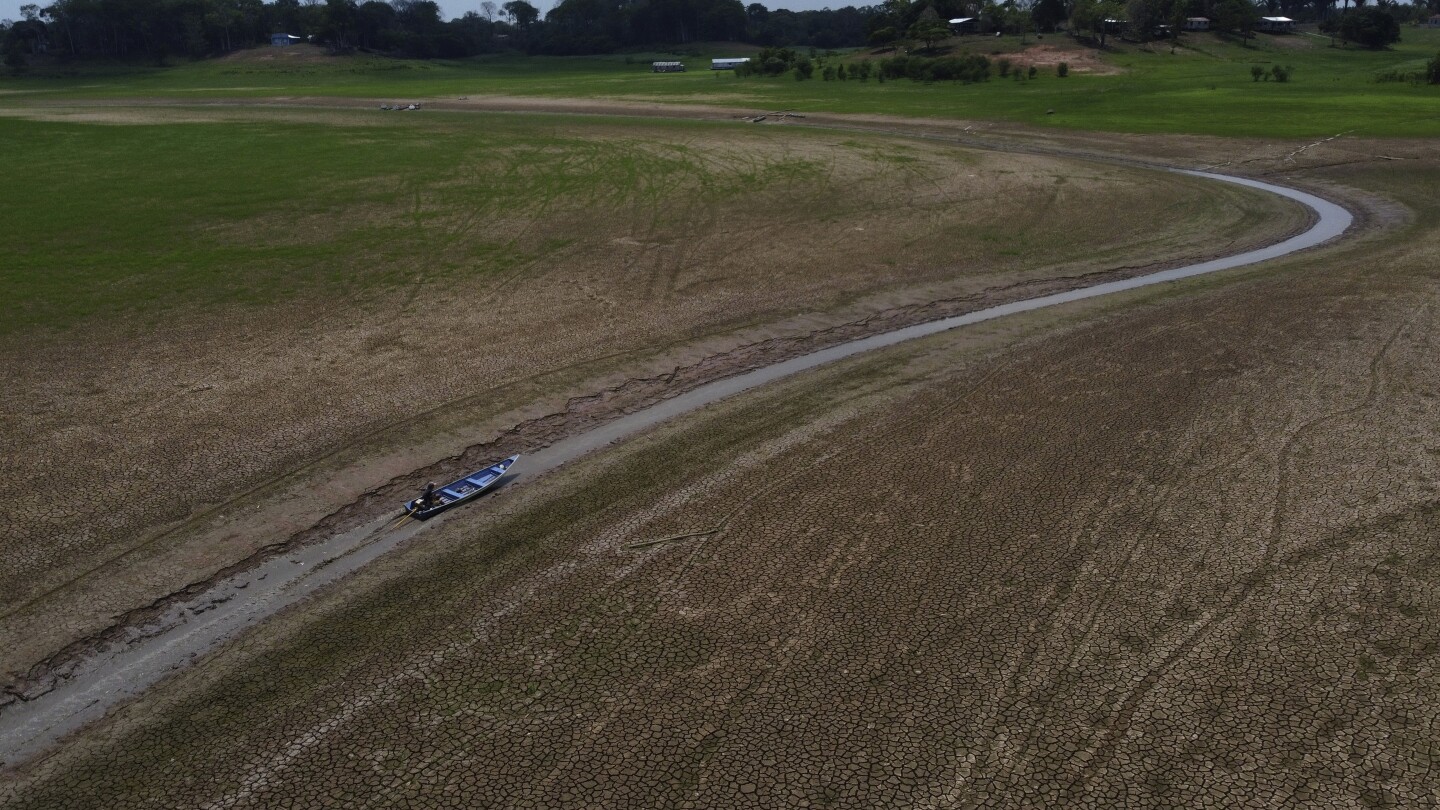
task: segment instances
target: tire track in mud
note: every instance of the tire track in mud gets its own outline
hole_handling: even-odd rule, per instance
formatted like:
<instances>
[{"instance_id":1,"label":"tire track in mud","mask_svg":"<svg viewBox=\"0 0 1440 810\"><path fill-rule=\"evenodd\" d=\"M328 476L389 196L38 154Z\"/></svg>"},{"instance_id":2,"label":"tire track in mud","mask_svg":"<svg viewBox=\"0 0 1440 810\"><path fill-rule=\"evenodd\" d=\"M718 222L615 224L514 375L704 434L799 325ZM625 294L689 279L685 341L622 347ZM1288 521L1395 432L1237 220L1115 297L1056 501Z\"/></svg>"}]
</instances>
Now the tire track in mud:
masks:
<instances>
[{"instance_id":1,"label":"tire track in mud","mask_svg":"<svg viewBox=\"0 0 1440 810\"><path fill-rule=\"evenodd\" d=\"M569 398L560 410L519 424L488 442L478 444L361 494L357 499L324 517L309 528L293 534L176 591L118 616L108 628L72 643L30 667L26 674L0 693L0 712L10 702L32 700L65 679L75 661L125 638L134 628L149 624L180 601L186 601L276 557L334 534L346 532L390 510L425 479L452 477L497 453L532 452L624 413L631 412L687 392L705 384L803 355L816 349L976 309L988 303L1022 298L1025 292L1077 286L1096 277L1108 277L1117 271L1103 271L1065 278L1022 283L1005 288L881 312L851 322L798 335L759 341L651 377L633 378L592 394ZM252 488L92 567L61 585L11 609L0 619L16 614L95 573L230 508L236 500L255 495L294 476L290 473ZM439 404L399 423L389 424L357 439L358 443L489 395L485 393ZM300 473L344 452L354 445L346 445L296 471Z\"/></svg>"},{"instance_id":2,"label":"tire track in mud","mask_svg":"<svg viewBox=\"0 0 1440 810\"><path fill-rule=\"evenodd\" d=\"M1122 268L1063 278L1031 281L970 295L885 311L845 324L796 336L759 341L653 377L632 379L594 394L571 398L560 411L521 423L490 441L477 444L425 468L392 479L303 530L178 591L125 614L106 630L66 646L33 667L0 696L0 756L13 765L18 751L30 755L79 725L63 710L37 733L35 717L43 715L43 697L64 684L72 696L84 683L71 683L86 661L115 644L125 654L179 626L147 627L168 613L285 554L339 540L378 516L390 513L416 482L470 469L491 456L550 447L555 466L588 451L607 434L614 442L659 422L760 385L854 355L979 322L1273 259L1331 241L1346 232L1354 219L1345 209L1313 195L1259 181L1174 169L1178 173L1265 190L1308 206L1318 218L1308 230L1272 245L1236 255L1139 275L1136 268ZM126 698L111 689L81 708L92 714ZM246 623L247 627L273 612L261 605ZM28 726L13 720L17 703L25 707ZM167 673L149 673L137 692ZM202 650L230 636L200 640ZM304 570L292 573L297 584L306 582ZM129 555L158 538L123 553Z\"/></svg>"},{"instance_id":3,"label":"tire track in mud","mask_svg":"<svg viewBox=\"0 0 1440 810\"><path fill-rule=\"evenodd\" d=\"M1259 564L1242 578L1240 588L1226 603L1208 610L1154 665L1150 666L1120 702L1104 732L1105 736L1094 749L1087 776L1080 777L1066 789L1062 800L1076 803L1117 753L1140 706L1162 679L1222 625L1245 610L1250 596L1257 588L1266 583L1280 566L1276 561L1286 518L1292 459L1295 449L1304 438L1326 423L1359 413L1372 405L1380 392L1383 360L1400 336L1432 302L1425 301L1397 326L1373 357L1368 368L1369 383L1365 395L1354 405L1314 417L1297 427L1278 450L1276 491L1268 535Z\"/></svg>"},{"instance_id":4,"label":"tire track in mud","mask_svg":"<svg viewBox=\"0 0 1440 810\"><path fill-rule=\"evenodd\" d=\"M472 654L467 644L413 658L393 676L378 684L357 700L348 703L322 726L296 739L269 758L246 778L246 782L238 790L213 799L203 806L229 806L282 775L295 760L374 707L385 706L397 700L395 688L413 680L420 681L453 658ZM586 605L603 602L611 590L664 552L631 554ZM663 601L682 581L703 549L703 541L688 548L678 569L668 576L651 598L653 605ZM472 626L472 632L483 636L506 613L532 597L537 586L533 581L521 585L504 599L506 610L483 618L483 624ZM805 472L798 469L786 477L763 484L746 496L723 516L718 524L721 529L751 502ZM648 618L642 625L629 633L620 645L622 649L635 641L652 622ZM615 718L618 708L591 724L591 733L596 734ZM523 654L541 642L546 632L539 630L520 648ZM696 489L724 486L727 482L723 475L696 484ZM533 716L537 710L527 708L516 715L521 718ZM553 769L552 776L561 773L565 754L561 755L562 764ZM750 463L756 465L764 463L765 458L756 456ZM800 443L802 436L791 437L791 444ZM531 789L544 786L541 779ZM597 542L603 546L608 542L603 538Z\"/></svg>"}]
</instances>

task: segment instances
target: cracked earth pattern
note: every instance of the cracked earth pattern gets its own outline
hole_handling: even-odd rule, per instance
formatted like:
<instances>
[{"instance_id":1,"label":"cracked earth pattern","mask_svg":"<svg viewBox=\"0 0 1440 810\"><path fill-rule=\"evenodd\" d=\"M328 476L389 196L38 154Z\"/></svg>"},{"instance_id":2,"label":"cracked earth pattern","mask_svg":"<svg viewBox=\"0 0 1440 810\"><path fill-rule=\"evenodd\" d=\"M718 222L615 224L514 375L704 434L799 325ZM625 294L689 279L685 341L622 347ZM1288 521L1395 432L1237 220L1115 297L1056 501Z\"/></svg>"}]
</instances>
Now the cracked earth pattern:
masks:
<instances>
[{"instance_id":1,"label":"cracked earth pattern","mask_svg":"<svg viewBox=\"0 0 1440 810\"><path fill-rule=\"evenodd\" d=\"M1152 303L979 359L958 350L963 334L904 347L723 406L517 496L510 515L459 519L303 611L289 614L0 787L7 807L636 807L1431 806L1440 787L1433 769L1440 629L1440 392L1435 219L1397 243L1293 262L1288 272Z\"/></svg>"},{"instance_id":2,"label":"cracked earth pattern","mask_svg":"<svg viewBox=\"0 0 1440 810\"><path fill-rule=\"evenodd\" d=\"M593 200L567 185L539 211L448 210L429 254L413 257L420 282L427 266L457 260L472 241L504 230L527 243L563 245L539 262L465 286L461 295L436 282L377 303L338 296L240 312L178 311L152 327L102 321L58 335L21 335L1 340L0 499L10 505L0 524L0 705L10 700L28 674L71 641L104 630L120 617L305 529L362 494L476 440L452 424L434 424L449 409L473 420L596 387L578 387L672 351L681 353L708 339L712 351L734 348L736 330L761 331L755 338L798 336L896 304L980 291L1043 277L1228 249L1273 235L1253 225L1275 207L1261 196L1204 183L1048 158L988 155L929 143L900 145L851 134L796 137L748 132L700 133L670 147L694 156L700 180L745 185L744 201L695 197L690 174L638 169L632 187L595 190ZM561 162L560 175L583 174L586 161L630 149L641 168L661 137L639 125L575 123L573 132L594 140ZM300 243L321 217L300 215L229 225L247 239L263 231ZM363 213L408 222L434 217L445 198L407 187L399 210ZM384 465L345 462L344 453L383 439L392 442ZM1074 219L1088 211L1062 241L1024 238L1054 218ZM412 365L445 335L486 350L434 352L420 375ZM456 168L464 182L483 182L484 165ZM66 358L62 364L34 363L37 356Z\"/></svg>"}]
</instances>

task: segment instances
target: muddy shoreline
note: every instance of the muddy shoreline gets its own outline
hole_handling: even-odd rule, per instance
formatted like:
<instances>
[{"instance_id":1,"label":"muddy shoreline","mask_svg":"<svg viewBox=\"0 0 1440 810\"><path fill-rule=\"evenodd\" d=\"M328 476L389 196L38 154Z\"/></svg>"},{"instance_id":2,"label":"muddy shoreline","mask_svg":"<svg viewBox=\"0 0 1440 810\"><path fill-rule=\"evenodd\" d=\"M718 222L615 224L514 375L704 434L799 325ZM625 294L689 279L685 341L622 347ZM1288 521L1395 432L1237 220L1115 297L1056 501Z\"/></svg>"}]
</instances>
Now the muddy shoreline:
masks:
<instances>
[{"instance_id":1,"label":"muddy shoreline","mask_svg":"<svg viewBox=\"0 0 1440 810\"><path fill-rule=\"evenodd\" d=\"M338 534L343 534L389 514L427 480L452 477L495 458L515 453L529 454L705 385L855 340L1036 297L1082 289L1099 283L1136 278L1182 265L1171 263L1162 265L1125 267L1066 278L1035 280L974 295L895 308L862 319L798 336L764 340L705 358L662 375L636 378L591 394L570 398L564 409L517 424L489 441L472 445L461 452L394 479L340 508L309 528L293 534L180 589L126 613L101 632L75 641L32 666L24 676L0 690L0 713L11 703L29 701L47 693L71 677L82 660L117 645L132 644L156 634L145 630L173 612L176 605L195 601L230 579L256 569L271 560ZM1313 215L1304 228L1284 235L1289 238L1313 225Z\"/></svg>"},{"instance_id":2,"label":"muddy shoreline","mask_svg":"<svg viewBox=\"0 0 1440 810\"><path fill-rule=\"evenodd\" d=\"M34 667L21 682L8 688L0 721L76 679L103 674L109 661L227 603L270 577L271 571L251 576L288 559L292 567L326 570L323 575L301 574L288 580L300 584L281 597L243 599L210 620L226 617L234 620L180 654L161 657L162 668L143 684L127 684L130 696L237 632L408 539L417 529L373 539L395 507L421 480L456 474L492 457L517 452L531 454L554 447L548 460L531 464L527 475L541 474L597 447L694 408L806 368L915 337L1011 314L1271 259L1328 242L1346 231L1353 220L1340 206L1255 181L1210 177L1279 193L1312 208L1309 227L1270 246L1229 257L1165 267L1127 267L1073 277L1018 284L974 295L900 308L799 337L761 341L652 377L633 379L603 391L569 400L564 410L521 423L496 437L420 470L392 479L316 524L155 602L129 613L98 635L73 643ZM18 747L7 745L6 758L12 764L95 717L100 700L85 700L81 716L56 720ZM343 538L342 548L323 550L327 541ZM111 691L109 703L124 699ZM277 578L274 588L288 587Z\"/></svg>"}]
</instances>

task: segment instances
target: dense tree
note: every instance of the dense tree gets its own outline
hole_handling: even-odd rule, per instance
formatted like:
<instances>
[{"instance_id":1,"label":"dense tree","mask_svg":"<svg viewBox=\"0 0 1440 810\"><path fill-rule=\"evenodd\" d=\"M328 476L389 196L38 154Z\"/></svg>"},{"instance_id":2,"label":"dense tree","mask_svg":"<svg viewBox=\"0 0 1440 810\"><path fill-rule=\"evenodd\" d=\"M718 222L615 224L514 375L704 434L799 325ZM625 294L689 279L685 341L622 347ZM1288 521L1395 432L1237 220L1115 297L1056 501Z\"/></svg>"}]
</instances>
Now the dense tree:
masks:
<instances>
[{"instance_id":1,"label":"dense tree","mask_svg":"<svg viewBox=\"0 0 1440 810\"><path fill-rule=\"evenodd\" d=\"M1240 35L1248 38L1258 24L1260 16L1259 10L1248 0L1217 0L1211 10L1211 23L1213 28L1218 31Z\"/></svg>"},{"instance_id":2,"label":"dense tree","mask_svg":"<svg viewBox=\"0 0 1440 810\"><path fill-rule=\"evenodd\" d=\"M869 26L870 16L864 11L850 6L831 11L804 11L798 12L781 9L770 11L758 17L750 12L757 4L752 4L747 10L747 28L742 38L760 45L775 46L811 46L819 48L829 48L865 45L873 28Z\"/></svg>"},{"instance_id":3,"label":"dense tree","mask_svg":"<svg viewBox=\"0 0 1440 810\"><path fill-rule=\"evenodd\" d=\"M1036 0L1031 10L1032 17L1038 29L1045 31L1054 31L1069 15L1066 0Z\"/></svg>"},{"instance_id":4,"label":"dense tree","mask_svg":"<svg viewBox=\"0 0 1440 810\"><path fill-rule=\"evenodd\" d=\"M975 53L957 57L927 58L919 56L896 56L880 62L880 75L884 78L909 78L916 81L930 82L937 81L959 81L965 83L987 81L990 76L990 64L987 57Z\"/></svg>"},{"instance_id":5,"label":"dense tree","mask_svg":"<svg viewBox=\"0 0 1440 810\"><path fill-rule=\"evenodd\" d=\"M1176 35L1183 25L1185 18L1188 14L1183 0L1127 0L1125 14L1132 35L1142 41L1147 41L1164 35L1158 33L1162 26L1168 27L1172 38Z\"/></svg>"},{"instance_id":6,"label":"dense tree","mask_svg":"<svg viewBox=\"0 0 1440 810\"><path fill-rule=\"evenodd\" d=\"M27 4L20 7L22 19L11 23L1 36L8 66L15 72L28 64L27 56L42 54L49 50L49 29L42 18L43 12L37 5Z\"/></svg>"},{"instance_id":7,"label":"dense tree","mask_svg":"<svg viewBox=\"0 0 1440 810\"><path fill-rule=\"evenodd\" d=\"M885 30L893 33L887 41L897 39L900 32L908 31L915 21L920 11L910 0L884 0L883 4L872 8L867 24L868 32L872 37L878 32Z\"/></svg>"},{"instance_id":8,"label":"dense tree","mask_svg":"<svg viewBox=\"0 0 1440 810\"><path fill-rule=\"evenodd\" d=\"M357 7L355 17L357 45L362 48L381 50L387 50L394 47L393 35L399 28L394 7L387 3L376 0L368 0Z\"/></svg>"},{"instance_id":9,"label":"dense tree","mask_svg":"<svg viewBox=\"0 0 1440 810\"><path fill-rule=\"evenodd\" d=\"M23 72L28 64L27 51L27 45L16 31L16 24L7 25L0 21L0 52L3 52L3 63L10 72L17 75Z\"/></svg>"},{"instance_id":10,"label":"dense tree","mask_svg":"<svg viewBox=\"0 0 1440 810\"><path fill-rule=\"evenodd\" d=\"M326 0L324 23L319 33L327 39L338 50L349 50L356 46L359 30L360 11L353 0Z\"/></svg>"},{"instance_id":11,"label":"dense tree","mask_svg":"<svg viewBox=\"0 0 1440 810\"><path fill-rule=\"evenodd\" d=\"M949 36L949 30L946 24L940 21L938 14L932 6L926 6L909 30L909 36L924 43L924 47L927 51L933 48L934 43Z\"/></svg>"},{"instance_id":12,"label":"dense tree","mask_svg":"<svg viewBox=\"0 0 1440 810\"><path fill-rule=\"evenodd\" d=\"M1026 37L1036 25L1033 13L1033 8L1022 2L1015 0L1007 0L997 8L1002 29L1007 33L1020 35L1022 44L1026 43Z\"/></svg>"},{"instance_id":13,"label":"dense tree","mask_svg":"<svg viewBox=\"0 0 1440 810\"><path fill-rule=\"evenodd\" d=\"M525 0L484 0L476 11L446 22L435 0L54 0L48 7L26 6L25 17L0 31L0 44L14 69L37 55L164 60L169 54L202 57L267 43L274 32L309 38L338 52L360 49L411 57L460 57L514 48L537 53L599 53L626 47L661 47L694 41L746 41L780 46L830 48L864 45L870 33L871 9L846 8L818 11L769 10L760 2L746 7L740 0L561 0L543 20L537 6Z\"/></svg>"},{"instance_id":14,"label":"dense tree","mask_svg":"<svg viewBox=\"0 0 1440 810\"><path fill-rule=\"evenodd\" d=\"M1071 16L1071 24L1076 31L1087 31L1093 34L1101 47L1104 47L1109 30L1109 26L1106 21L1123 17L1124 9L1117 0L1076 0Z\"/></svg>"},{"instance_id":15,"label":"dense tree","mask_svg":"<svg viewBox=\"0 0 1440 810\"><path fill-rule=\"evenodd\" d=\"M1339 20L1338 32L1343 40L1361 45L1367 48L1378 49L1383 48L1400 40L1400 27L1394 16L1386 9L1378 7L1356 9L1345 12Z\"/></svg>"},{"instance_id":16,"label":"dense tree","mask_svg":"<svg viewBox=\"0 0 1440 810\"><path fill-rule=\"evenodd\" d=\"M515 25L522 29L527 29L538 20L540 13L538 9L525 0L511 0L501 7L509 18L514 21Z\"/></svg>"}]
</instances>

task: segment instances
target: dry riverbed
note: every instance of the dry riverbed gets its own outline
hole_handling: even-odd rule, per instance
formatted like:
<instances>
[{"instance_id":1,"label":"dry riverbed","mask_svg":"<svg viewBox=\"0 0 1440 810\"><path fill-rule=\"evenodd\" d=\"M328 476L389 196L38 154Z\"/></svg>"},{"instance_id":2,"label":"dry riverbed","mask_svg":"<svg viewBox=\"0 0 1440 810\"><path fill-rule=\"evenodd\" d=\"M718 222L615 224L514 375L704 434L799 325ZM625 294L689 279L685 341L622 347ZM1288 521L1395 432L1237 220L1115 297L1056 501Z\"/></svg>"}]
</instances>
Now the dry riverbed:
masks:
<instances>
[{"instance_id":1,"label":"dry riverbed","mask_svg":"<svg viewBox=\"0 0 1440 810\"><path fill-rule=\"evenodd\" d=\"M1305 152L1306 170L1280 152L1251 170L1281 169L1301 183L1347 189L1372 230L1368 240L1265 268L930 338L727 403L473 510L142 699L0 787L6 806L261 806L390 805L989 806L1417 803L1438 789L1427 763L1434 717L1436 473L1440 473L1433 335L1440 218L1432 197L1440 164L1403 144L1342 145Z\"/></svg>"},{"instance_id":2,"label":"dry riverbed","mask_svg":"<svg viewBox=\"0 0 1440 810\"><path fill-rule=\"evenodd\" d=\"M387 510L420 480L452 472L489 452L523 450L678 388L870 331L1253 245L1304 226L1303 210L1254 192L1140 170L1044 155L997 155L938 142L853 133L797 133L738 125L676 132L613 120L566 119L599 150L654 149L645 138L684 151L715 183L752 179L750 192L727 202L699 204L684 181L668 188L643 175L637 186L602 190L607 216L593 216L594 194L558 198L535 210L426 212L423 195L401 195L395 211L359 209L360 218L439 216L455 221L443 245L413 259L414 287L378 301L348 296L297 299L266 306L170 311L162 321L108 318L57 333L30 331L4 338L6 470L0 494L12 506L0 527L0 667L11 696L45 688L73 656L155 613L156 603L268 549L357 524ZM19 114L115 126L245 120L363 126L369 113L343 109L121 108L15 108ZM426 277L430 263L505 231L524 234L524 244L562 245L544 258L476 283L450 286ZM216 222L216 229L299 241L350 226L338 217L297 216L261 222ZM484 125L476 115L435 119L437 127ZM56 499L49 492L85 492L85 498ZM66 357L61 364L34 364L34 357Z\"/></svg>"}]
</instances>

